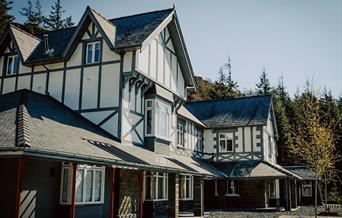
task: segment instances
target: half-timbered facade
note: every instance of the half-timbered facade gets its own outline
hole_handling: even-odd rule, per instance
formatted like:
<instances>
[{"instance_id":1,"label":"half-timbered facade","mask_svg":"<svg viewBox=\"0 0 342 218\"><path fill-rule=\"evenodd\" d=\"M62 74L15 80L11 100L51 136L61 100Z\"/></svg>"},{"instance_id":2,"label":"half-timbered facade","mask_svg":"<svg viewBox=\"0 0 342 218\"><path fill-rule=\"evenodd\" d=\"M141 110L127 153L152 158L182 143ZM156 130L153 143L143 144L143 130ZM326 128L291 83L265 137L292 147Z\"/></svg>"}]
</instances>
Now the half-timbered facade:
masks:
<instances>
[{"instance_id":1,"label":"half-timbered facade","mask_svg":"<svg viewBox=\"0 0 342 218\"><path fill-rule=\"evenodd\" d=\"M168 9L112 19L106 19L88 6L77 26L32 35L13 25L9 25L0 42L0 185L0 192L8 196L8 201L1 197L0 209L8 217L178 217L181 211L191 211L194 215L203 216L204 188L207 196L214 195L212 203L218 201L223 203L215 205L225 208L233 202L249 202L248 207L266 207L288 204L288 190L281 199L280 183L287 183L289 178L299 178L276 164L276 126L271 97L244 98L227 101L213 101L185 104L187 97L187 88L196 89L193 72L175 9Z\"/></svg>"}]
</instances>

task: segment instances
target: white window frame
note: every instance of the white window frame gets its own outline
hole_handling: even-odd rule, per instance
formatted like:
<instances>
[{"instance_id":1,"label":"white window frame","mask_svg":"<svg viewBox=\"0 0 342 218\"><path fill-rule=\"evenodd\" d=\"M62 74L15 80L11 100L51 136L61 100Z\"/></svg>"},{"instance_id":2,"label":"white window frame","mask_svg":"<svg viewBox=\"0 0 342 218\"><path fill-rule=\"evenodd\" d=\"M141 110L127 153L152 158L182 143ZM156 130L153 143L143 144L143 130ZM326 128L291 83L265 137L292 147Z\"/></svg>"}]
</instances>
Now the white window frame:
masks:
<instances>
[{"instance_id":1,"label":"white window frame","mask_svg":"<svg viewBox=\"0 0 342 218\"><path fill-rule=\"evenodd\" d=\"M156 100L155 106L155 114L156 120L155 118L156 124L154 125L158 128L155 128L155 136L157 136L157 137L165 140L170 141L170 129L171 113L171 109L170 105L163 102L159 100ZM165 121L165 126L166 134L165 136L160 134L161 128L161 123L162 125ZM162 120L162 113L165 113L166 117L166 119L164 120Z\"/></svg>"},{"instance_id":2,"label":"white window frame","mask_svg":"<svg viewBox=\"0 0 342 218\"><path fill-rule=\"evenodd\" d=\"M215 180L214 183L214 189L215 193L214 194L215 196L219 196L218 189L218 180Z\"/></svg>"},{"instance_id":3,"label":"white window frame","mask_svg":"<svg viewBox=\"0 0 342 218\"><path fill-rule=\"evenodd\" d=\"M219 133L218 138L218 142L219 142L218 144L220 152L233 152L234 150L234 142L232 138L233 137L229 137L229 133ZM227 141L229 140L232 141L232 149L230 150L228 150L228 145ZM224 151L221 146L221 141L223 141L225 146L225 147ZM225 136L223 137L220 136Z\"/></svg>"},{"instance_id":4,"label":"white window frame","mask_svg":"<svg viewBox=\"0 0 342 218\"><path fill-rule=\"evenodd\" d=\"M94 64L99 63L101 58L100 59L101 55L101 45L100 41L96 41L92 42L86 43L86 56L85 54L86 58L85 63L88 64ZM99 60L95 62L95 50L97 43L99 46ZM88 46L91 45L92 45L92 55L91 60L89 63L88 54Z\"/></svg>"},{"instance_id":5,"label":"white window frame","mask_svg":"<svg viewBox=\"0 0 342 218\"><path fill-rule=\"evenodd\" d=\"M277 198L277 184L276 180L269 180L269 185L268 187L269 191L268 189L269 193L269 197L270 199L274 199ZM271 186L273 186L274 194L274 196L271 191Z\"/></svg>"},{"instance_id":6,"label":"white window frame","mask_svg":"<svg viewBox=\"0 0 342 218\"><path fill-rule=\"evenodd\" d=\"M164 201L168 200L168 173L154 172L146 172L144 178L145 182L144 180L145 187L144 185L144 199L147 201ZM162 196L160 197L158 192L159 182L159 178L163 178L163 182L162 187L163 185L163 190L164 196ZM146 198L146 186L149 185L150 187L150 198ZM147 184L147 180L148 176L150 179L150 184ZM153 181L155 178L155 185L153 188Z\"/></svg>"},{"instance_id":7,"label":"white window frame","mask_svg":"<svg viewBox=\"0 0 342 218\"><path fill-rule=\"evenodd\" d=\"M19 67L20 63L19 56L17 55L11 55L7 57L6 75L14 75L19 73ZM17 72L14 72L15 67L16 63L16 59L18 63ZM8 73L9 68L11 69L11 73ZM12 59L11 66L10 65L10 61L8 60Z\"/></svg>"},{"instance_id":8,"label":"white window frame","mask_svg":"<svg viewBox=\"0 0 342 218\"><path fill-rule=\"evenodd\" d=\"M183 123L177 122L177 146L181 147L185 147L185 130L184 132L185 127Z\"/></svg>"},{"instance_id":9,"label":"white window frame","mask_svg":"<svg viewBox=\"0 0 342 218\"><path fill-rule=\"evenodd\" d=\"M201 152L203 152L203 135L201 131L196 129L196 140L197 138L196 145L196 151Z\"/></svg>"},{"instance_id":10,"label":"white window frame","mask_svg":"<svg viewBox=\"0 0 342 218\"><path fill-rule=\"evenodd\" d=\"M76 196L77 188L75 183L75 204L78 205L99 204L103 204L104 202L105 177L105 167L92 166L86 165L78 165L74 176L76 176L77 169L78 170L84 170L83 178L82 201L78 202L76 200ZM60 197L60 204L65 205L70 205L71 203L72 182L73 170L72 165L63 163L61 172ZM92 201L86 201L86 179L85 179L88 171L92 171L93 173L92 190ZM65 169L69 169L69 174L68 178L69 178L68 182L68 186L67 201L65 202L62 201L63 181L64 176L63 172ZM100 201L95 201L95 178L96 172L101 172L101 182L100 186L101 190L100 195L101 193Z\"/></svg>"},{"instance_id":11,"label":"white window frame","mask_svg":"<svg viewBox=\"0 0 342 218\"><path fill-rule=\"evenodd\" d=\"M238 194L237 186L237 182L239 181L235 180L227 179L226 182L226 196L233 196L237 197L241 195ZM231 185L232 193L229 193L229 185Z\"/></svg>"},{"instance_id":12,"label":"white window frame","mask_svg":"<svg viewBox=\"0 0 342 218\"><path fill-rule=\"evenodd\" d=\"M152 99L146 99L145 102L145 136L153 136L154 134L154 109L153 111L154 100ZM148 111L151 111L151 131L149 134L147 131L147 117ZM149 101L151 104L151 106L148 106Z\"/></svg>"},{"instance_id":13,"label":"white window frame","mask_svg":"<svg viewBox=\"0 0 342 218\"><path fill-rule=\"evenodd\" d=\"M312 191L313 193L312 186L312 181L304 181L306 180L302 181L302 196L305 197L312 197ZM309 187L310 189L310 194L304 194L304 188L306 188Z\"/></svg>"},{"instance_id":14,"label":"white window frame","mask_svg":"<svg viewBox=\"0 0 342 218\"><path fill-rule=\"evenodd\" d=\"M183 175L181 178L181 193L180 200L193 200L193 188L194 190L193 184L194 184L193 180L193 176L191 175ZM187 187L187 182L189 182L189 186L190 188L189 193L189 197L185 196L188 190L187 191L188 185Z\"/></svg>"}]
</instances>

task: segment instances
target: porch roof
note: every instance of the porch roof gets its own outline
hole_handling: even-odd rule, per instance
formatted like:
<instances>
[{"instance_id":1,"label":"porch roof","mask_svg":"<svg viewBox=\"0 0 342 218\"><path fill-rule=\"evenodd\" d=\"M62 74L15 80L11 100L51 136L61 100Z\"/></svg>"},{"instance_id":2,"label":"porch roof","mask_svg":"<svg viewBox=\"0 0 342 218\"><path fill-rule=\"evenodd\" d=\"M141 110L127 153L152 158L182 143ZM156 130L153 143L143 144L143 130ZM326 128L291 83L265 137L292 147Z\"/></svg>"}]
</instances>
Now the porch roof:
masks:
<instances>
[{"instance_id":1,"label":"porch roof","mask_svg":"<svg viewBox=\"0 0 342 218\"><path fill-rule=\"evenodd\" d=\"M214 166L226 175L226 177L236 179L268 179L285 178L290 177L301 180L302 178L295 174L285 169L279 165L265 161L241 161L237 162L227 163L220 162L222 163L214 163Z\"/></svg>"},{"instance_id":2,"label":"porch roof","mask_svg":"<svg viewBox=\"0 0 342 218\"><path fill-rule=\"evenodd\" d=\"M197 167L186 167L191 165L186 162L178 161L173 161L178 157L164 156L136 146L123 144L117 141L112 135L71 109L67 107L51 97L33 92L28 90L22 90L16 92L10 93L0 96L0 155L5 156L24 155L54 159L108 165L138 169L155 170L167 172L172 172L176 171L182 173L198 174L208 176L215 176L215 170L209 170L205 163L202 164L200 160L194 160L190 163Z\"/></svg>"}]
</instances>

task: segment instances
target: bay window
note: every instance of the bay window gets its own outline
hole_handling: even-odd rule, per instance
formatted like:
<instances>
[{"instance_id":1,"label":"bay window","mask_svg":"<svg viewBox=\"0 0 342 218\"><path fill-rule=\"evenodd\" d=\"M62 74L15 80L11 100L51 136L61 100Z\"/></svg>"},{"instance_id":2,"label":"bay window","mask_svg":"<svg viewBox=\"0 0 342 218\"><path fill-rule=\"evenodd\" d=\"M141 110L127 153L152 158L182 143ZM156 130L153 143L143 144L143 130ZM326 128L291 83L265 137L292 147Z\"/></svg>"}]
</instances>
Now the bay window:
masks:
<instances>
[{"instance_id":1,"label":"bay window","mask_svg":"<svg viewBox=\"0 0 342 218\"><path fill-rule=\"evenodd\" d=\"M86 64L99 63L100 59L100 51L101 53L100 42L98 41L96 42L91 42L86 44Z\"/></svg>"},{"instance_id":2,"label":"bay window","mask_svg":"<svg viewBox=\"0 0 342 218\"><path fill-rule=\"evenodd\" d=\"M189 175L183 175L181 179L181 186L180 184L181 194L180 199L185 200L192 200L193 198L193 176Z\"/></svg>"},{"instance_id":3,"label":"bay window","mask_svg":"<svg viewBox=\"0 0 342 218\"><path fill-rule=\"evenodd\" d=\"M145 102L145 135L148 136L155 136L162 139L169 140L170 140L170 128L171 110L171 106L168 104L163 102L163 101L155 99L147 99Z\"/></svg>"},{"instance_id":4,"label":"bay window","mask_svg":"<svg viewBox=\"0 0 342 218\"><path fill-rule=\"evenodd\" d=\"M153 172L146 172L145 177L145 200L167 200L168 198L168 175L167 173Z\"/></svg>"},{"instance_id":5,"label":"bay window","mask_svg":"<svg viewBox=\"0 0 342 218\"><path fill-rule=\"evenodd\" d=\"M19 59L18 55L11 55L13 56L8 56L7 58L6 75L8 75L17 74L19 70Z\"/></svg>"},{"instance_id":6,"label":"bay window","mask_svg":"<svg viewBox=\"0 0 342 218\"><path fill-rule=\"evenodd\" d=\"M104 202L104 189L105 171L104 167L100 167L84 165L78 165L76 171L75 197L75 204L98 204ZM62 168L61 183L60 204L71 204L71 189L72 185L71 183L73 174L71 164L63 164Z\"/></svg>"}]
</instances>

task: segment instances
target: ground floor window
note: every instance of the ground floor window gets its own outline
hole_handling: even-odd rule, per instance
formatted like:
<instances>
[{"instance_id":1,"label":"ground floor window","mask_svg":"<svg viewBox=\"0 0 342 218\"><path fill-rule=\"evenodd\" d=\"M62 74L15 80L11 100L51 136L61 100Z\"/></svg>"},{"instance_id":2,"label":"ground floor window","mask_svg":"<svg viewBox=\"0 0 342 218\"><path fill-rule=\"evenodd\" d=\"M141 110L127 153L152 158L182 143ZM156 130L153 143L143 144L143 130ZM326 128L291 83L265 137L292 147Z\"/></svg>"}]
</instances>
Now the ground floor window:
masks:
<instances>
[{"instance_id":1,"label":"ground floor window","mask_svg":"<svg viewBox=\"0 0 342 218\"><path fill-rule=\"evenodd\" d=\"M312 181L303 181L302 184L302 196L307 197L311 197L312 195Z\"/></svg>"},{"instance_id":2,"label":"ground floor window","mask_svg":"<svg viewBox=\"0 0 342 218\"><path fill-rule=\"evenodd\" d=\"M145 199L148 200L167 200L168 198L168 174L166 173L152 172L146 172L145 179Z\"/></svg>"},{"instance_id":3,"label":"ground floor window","mask_svg":"<svg viewBox=\"0 0 342 218\"><path fill-rule=\"evenodd\" d=\"M238 191L238 182L235 180L226 180L226 195L229 196L239 196Z\"/></svg>"},{"instance_id":4,"label":"ground floor window","mask_svg":"<svg viewBox=\"0 0 342 218\"><path fill-rule=\"evenodd\" d=\"M180 198L183 200L192 200L193 198L193 176L189 175L185 175L181 177L181 181L180 188L181 192L179 193L181 194Z\"/></svg>"},{"instance_id":5,"label":"ground floor window","mask_svg":"<svg viewBox=\"0 0 342 218\"><path fill-rule=\"evenodd\" d=\"M104 188L105 172L105 168L101 167L85 165L79 165L76 170L75 199L75 204L96 204L104 202ZM61 177L61 187L60 200L61 204L69 204L71 203L72 171L72 164L63 164L62 168Z\"/></svg>"},{"instance_id":6,"label":"ground floor window","mask_svg":"<svg viewBox=\"0 0 342 218\"><path fill-rule=\"evenodd\" d=\"M269 198L276 198L276 192L277 188L276 187L276 181L274 180L269 180Z\"/></svg>"}]
</instances>

